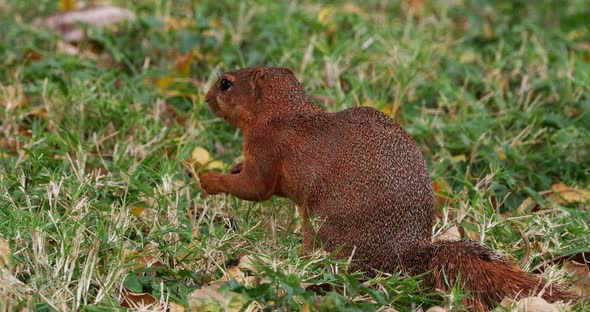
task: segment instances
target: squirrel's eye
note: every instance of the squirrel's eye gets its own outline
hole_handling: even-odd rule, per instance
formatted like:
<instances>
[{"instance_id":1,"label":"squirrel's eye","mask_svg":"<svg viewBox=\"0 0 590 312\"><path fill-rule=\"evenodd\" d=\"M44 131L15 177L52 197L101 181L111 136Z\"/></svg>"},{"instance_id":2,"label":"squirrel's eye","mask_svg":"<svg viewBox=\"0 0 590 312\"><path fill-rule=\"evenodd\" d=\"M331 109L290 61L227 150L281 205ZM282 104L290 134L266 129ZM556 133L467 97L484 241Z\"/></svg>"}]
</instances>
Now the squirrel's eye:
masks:
<instances>
[{"instance_id":1,"label":"squirrel's eye","mask_svg":"<svg viewBox=\"0 0 590 312\"><path fill-rule=\"evenodd\" d=\"M220 87L221 91L225 91L229 89L234 84L231 81L225 78L223 79L222 79L220 83Z\"/></svg>"}]
</instances>

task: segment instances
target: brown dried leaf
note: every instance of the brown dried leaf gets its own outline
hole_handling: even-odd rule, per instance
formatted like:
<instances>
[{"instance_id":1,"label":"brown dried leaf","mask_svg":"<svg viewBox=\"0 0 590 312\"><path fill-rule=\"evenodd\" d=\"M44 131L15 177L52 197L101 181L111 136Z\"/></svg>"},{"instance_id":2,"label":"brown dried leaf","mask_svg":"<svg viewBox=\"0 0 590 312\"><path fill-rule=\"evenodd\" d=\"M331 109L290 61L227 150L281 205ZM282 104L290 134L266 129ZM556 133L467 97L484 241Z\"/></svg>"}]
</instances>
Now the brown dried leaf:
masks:
<instances>
[{"instance_id":1,"label":"brown dried leaf","mask_svg":"<svg viewBox=\"0 0 590 312\"><path fill-rule=\"evenodd\" d=\"M257 273L261 270L255 265L258 264L262 261L250 255L245 255L240 258L238 265L239 268L246 269L252 272Z\"/></svg>"},{"instance_id":2,"label":"brown dried leaf","mask_svg":"<svg viewBox=\"0 0 590 312\"><path fill-rule=\"evenodd\" d=\"M516 305L518 311L525 311L546 312L558 312L560 311L559 307L555 304L547 302L547 301L540 297L526 297L528 298L523 298L518 301Z\"/></svg>"},{"instance_id":3,"label":"brown dried leaf","mask_svg":"<svg viewBox=\"0 0 590 312\"><path fill-rule=\"evenodd\" d=\"M222 282L214 282L190 293L188 297L188 303L190 311L227 311L231 312L236 311L241 311L242 307L247 303L247 299L241 295L236 293L233 293L219 289L226 283ZM255 307L255 303L253 303L245 309L248 311L259 311Z\"/></svg>"},{"instance_id":4,"label":"brown dried leaf","mask_svg":"<svg viewBox=\"0 0 590 312\"><path fill-rule=\"evenodd\" d=\"M300 282L300 286L306 290L311 290L317 293L325 293L334 290L334 286L330 283L322 282L324 283L310 283L302 282L301 284Z\"/></svg>"},{"instance_id":5,"label":"brown dried leaf","mask_svg":"<svg viewBox=\"0 0 590 312\"><path fill-rule=\"evenodd\" d=\"M184 306L174 302L168 302L168 312L182 312L186 311L185 307Z\"/></svg>"},{"instance_id":6,"label":"brown dried leaf","mask_svg":"<svg viewBox=\"0 0 590 312\"><path fill-rule=\"evenodd\" d=\"M564 266L569 273L573 274L574 282L574 287L578 295L585 297L590 297L590 270L589 266L590 262L582 263L577 262L572 260L567 262Z\"/></svg>"},{"instance_id":7,"label":"brown dried leaf","mask_svg":"<svg viewBox=\"0 0 590 312\"><path fill-rule=\"evenodd\" d=\"M450 196L449 196L452 192L452 190L448 182L441 178L438 178L433 180L432 184L435 195L435 203L437 208L439 209L443 207L446 203L448 203Z\"/></svg>"},{"instance_id":8,"label":"brown dried leaf","mask_svg":"<svg viewBox=\"0 0 590 312\"><path fill-rule=\"evenodd\" d=\"M166 311L165 306L156 298L152 295L148 293L138 293L132 292L124 287L121 293L122 297L120 301L120 306L127 308L137 308L141 307L144 308L149 307L150 311Z\"/></svg>"},{"instance_id":9,"label":"brown dried leaf","mask_svg":"<svg viewBox=\"0 0 590 312\"><path fill-rule=\"evenodd\" d=\"M225 272L224 276L220 278L217 282L223 282L231 280L235 280L241 284L244 285L246 280L245 281L246 276L245 274L240 267L234 266L226 269Z\"/></svg>"},{"instance_id":10,"label":"brown dried leaf","mask_svg":"<svg viewBox=\"0 0 590 312\"><path fill-rule=\"evenodd\" d=\"M461 239L461 235L459 229L456 225L452 225L452 226L440 234L435 238L434 237L435 241L454 241L459 240Z\"/></svg>"},{"instance_id":11,"label":"brown dried leaf","mask_svg":"<svg viewBox=\"0 0 590 312\"><path fill-rule=\"evenodd\" d=\"M83 23L98 26L105 26L127 20L131 20L135 19L135 15L129 10L113 6L103 6L101 7L93 7L67 11L47 17L37 24L51 28L61 33L64 39L69 42L78 42L85 38L84 30L77 23Z\"/></svg>"},{"instance_id":12,"label":"brown dried leaf","mask_svg":"<svg viewBox=\"0 0 590 312\"><path fill-rule=\"evenodd\" d=\"M504 297L499 306L494 311L500 312L501 311L526 311L555 312L560 311L559 307L555 304L551 304L539 297L528 297L517 300L508 297Z\"/></svg>"},{"instance_id":13,"label":"brown dried leaf","mask_svg":"<svg viewBox=\"0 0 590 312\"><path fill-rule=\"evenodd\" d=\"M562 183L559 183L552 185L551 190L554 192L549 197L554 201L559 204L582 203L586 203L590 202L590 191L586 190L575 189L568 186Z\"/></svg>"},{"instance_id":14,"label":"brown dried leaf","mask_svg":"<svg viewBox=\"0 0 590 312\"><path fill-rule=\"evenodd\" d=\"M19 85L0 86L0 104L9 112L17 108L21 108L27 106L28 100L25 94L23 88Z\"/></svg>"},{"instance_id":15,"label":"brown dried leaf","mask_svg":"<svg viewBox=\"0 0 590 312\"><path fill-rule=\"evenodd\" d=\"M144 248L142 252L136 250L131 252L128 260L134 264L133 268L136 269L154 267L161 267L165 265L160 261L162 256L161 252L157 246L152 244L147 244ZM141 254L141 256L137 256Z\"/></svg>"},{"instance_id":16,"label":"brown dried leaf","mask_svg":"<svg viewBox=\"0 0 590 312\"><path fill-rule=\"evenodd\" d=\"M405 4L405 12L407 15L414 14L421 14L424 10L425 4L425 0L407 0Z\"/></svg>"},{"instance_id":17,"label":"brown dried leaf","mask_svg":"<svg viewBox=\"0 0 590 312\"><path fill-rule=\"evenodd\" d=\"M588 190L576 189L568 186L560 182L561 183L553 184L551 190L547 190L539 192L539 195L545 196L552 201L560 205L578 203L590 203L590 191ZM539 210L539 204L531 197L527 197L519 206L517 210L521 214L527 211L535 212Z\"/></svg>"}]
</instances>

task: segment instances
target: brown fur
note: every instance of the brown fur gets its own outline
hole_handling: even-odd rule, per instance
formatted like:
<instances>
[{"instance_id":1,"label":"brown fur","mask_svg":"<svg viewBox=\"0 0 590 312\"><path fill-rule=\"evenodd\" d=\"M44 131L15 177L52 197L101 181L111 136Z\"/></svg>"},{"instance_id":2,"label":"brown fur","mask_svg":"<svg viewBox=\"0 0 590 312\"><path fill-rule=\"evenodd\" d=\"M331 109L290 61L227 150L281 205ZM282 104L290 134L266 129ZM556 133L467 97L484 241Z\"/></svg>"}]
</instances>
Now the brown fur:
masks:
<instances>
[{"instance_id":1,"label":"brown fur","mask_svg":"<svg viewBox=\"0 0 590 312\"><path fill-rule=\"evenodd\" d=\"M314 236L320 237L321 247L329 251L342 247L339 257L347 257L354 251L355 269L389 271L400 269L412 274L431 271L428 281L431 286L445 290L453 286L458 276L465 287L473 293L467 302L474 310L481 310L502 299L506 295L513 297L544 287L539 279L522 271L484 246L471 242L444 242L431 244L431 231L434 209L434 198L430 176L418 146L399 124L373 108L357 107L334 113L325 112L312 102L290 69L280 68L253 67L230 72L223 75L207 94L206 100L213 112L244 132L243 150L245 161L232 169L232 174L209 172L200 176L201 186L207 194L228 193L245 200L264 201L274 195L289 197L299 205L303 219L303 244L305 248L314 248ZM552 293L546 292L544 298L551 300L569 299L573 296L566 289L558 288ZM231 80L233 84L226 92L220 89L221 78ZM312 227L309 220L320 218L319 230Z\"/></svg>"}]
</instances>

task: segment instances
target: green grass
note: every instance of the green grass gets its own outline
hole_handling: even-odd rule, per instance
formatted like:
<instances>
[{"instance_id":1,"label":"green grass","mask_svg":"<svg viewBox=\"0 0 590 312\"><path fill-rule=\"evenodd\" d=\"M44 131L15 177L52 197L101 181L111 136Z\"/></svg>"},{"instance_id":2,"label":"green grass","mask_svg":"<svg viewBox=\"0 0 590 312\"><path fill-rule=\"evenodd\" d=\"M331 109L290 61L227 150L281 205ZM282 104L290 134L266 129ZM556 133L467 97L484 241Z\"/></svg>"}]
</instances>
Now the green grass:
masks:
<instances>
[{"instance_id":1,"label":"green grass","mask_svg":"<svg viewBox=\"0 0 590 312\"><path fill-rule=\"evenodd\" d=\"M361 282L343 270L347 261L337 261L324 254L302 256L294 204L280 198L254 205L228 196L200 200L198 184L186 176L187 163L195 146L208 148L213 158L229 164L241 154L240 133L212 115L203 101L204 92L221 71L257 64L291 66L310 94L324 96L330 104L319 104L331 112L368 103L380 109L392 106L397 118L421 146L434 178L447 180L452 189L445 207L453 216L436 222L435 234L455 223L465 230L463 238L479 239L517 261L531 249L525 264L528 269L552 257L590 249L590 215L587 203L556 205L538 193L558 182L581 189L590 189L590 52L589 3L585 0L559 1L429 1L422 13L407 15L405 1L365 1L359 6L339 1L327 4L259 0L246 2L148 1L119 3L139 15L134 22L110 29L87 27L88 40L81 43L77 55L66 55L58 33L32 24L35 19L58 12L59 1L0 1L0 236L9 242L12 254L8 267L0 269L0 306L5 310L101 310L118 308L122 286L187 306L188 293L218 279L244 255L262 256L258 283L247 287L234 281L227 286L241 303L255 302L264 310L375 310L390 306L402 311L437 305L460 309L461 289L445 294L423 288L418 278L403 278L396 273ZM531 196L541 201L540 211L515 212L524 199ZM187 75L174 67L181 55L194 54ZM154 256L160 265L141 269L134 266L146 255ZM155 83L164 76L174 81L162 91ZM589 308L587 299L569 308L577 311ZM7 100L22 104L21 91L27 104L9 108ZM555 270L549 278L564 278L564 270ZM171 27L170 20L185 23L180 27ZM301 282L319 284L306 289ZM531 241L528 248L520 231Z\"/></svg>"}]
</instances>

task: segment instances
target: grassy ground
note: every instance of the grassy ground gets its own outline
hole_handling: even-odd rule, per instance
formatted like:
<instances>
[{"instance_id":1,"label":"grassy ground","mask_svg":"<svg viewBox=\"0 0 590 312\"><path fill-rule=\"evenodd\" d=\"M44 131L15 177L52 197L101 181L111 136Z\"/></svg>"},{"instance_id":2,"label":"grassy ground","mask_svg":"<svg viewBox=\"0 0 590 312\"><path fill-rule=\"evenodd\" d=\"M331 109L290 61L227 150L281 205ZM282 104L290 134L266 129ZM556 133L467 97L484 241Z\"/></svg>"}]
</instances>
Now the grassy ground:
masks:
<instances>
[{"instance_id":1,"label":"grassy ground","mask_svg":"<svg viewBox=\"0 0 590 312\"><path fill-rule=\"evenodd\" d=\"M461 290L446 294L423 289L418 278L402 278L395 274L360 283L327 255L299 256L300 239L294 205L284 198L256 204L222 196L200 200L198 184L185 175L194 147L205 147L214 159L229 165L240 155L240 133L209 113L202 96L220 71L256 64L291 66L311 94L330 112L357 105L371 105L392 114L414 137L422 149L434 177L451 185L447 201L439 205L442 211L433 231L438 235L455 223L463 238L476 239L507 254L528 270L549 258L590 249L590 215L587 203L550 200L543 191L558 183L581 189L590 189L590 31L587 20L590 4L585 0L559 1L430 1L422 8L419 1L364 1L360 4L271 1L148 1L119 3L139 15L133 23L112 29L87 28L88 39L77 46L67 46L54 31L33 25L34 19L58 12L59 1L0 1L0 235L10 244L11 254L7 268L0 268L0 306L6 310L98 310L119 308L123 287L187 306L190 292L229 273L243 255L255 255L265 263L247 274L262 278L228 284L234 295L228 305L246 303L268 310L374 310L392 307L401 311L438 305L460 310ZM531 196L539 206L517 210L521 203ZM545 274L551 279L564 278L566 270L556 269ZM572 306L575 311L589 308L588 301Z\"/></svg>"}]
</instances>

